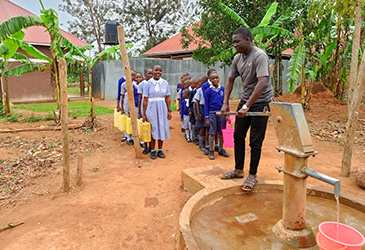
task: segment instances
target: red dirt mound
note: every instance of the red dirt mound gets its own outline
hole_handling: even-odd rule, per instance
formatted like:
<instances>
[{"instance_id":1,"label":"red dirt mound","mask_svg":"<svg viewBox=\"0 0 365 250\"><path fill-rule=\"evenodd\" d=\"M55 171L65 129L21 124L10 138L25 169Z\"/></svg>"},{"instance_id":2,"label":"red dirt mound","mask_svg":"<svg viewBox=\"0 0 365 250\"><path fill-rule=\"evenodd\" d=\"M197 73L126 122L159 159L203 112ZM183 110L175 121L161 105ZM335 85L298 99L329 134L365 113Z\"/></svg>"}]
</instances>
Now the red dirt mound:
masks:
<instances>
[{"instance_id":1,"label":"red dirt mound","mask_svg":"<svg viewBox=\"0 0 365 250\"><path fill-rule=\"evenodd\" d=\"M346 102L336 99L331 91L320 83L318 82L314 82L313 84L311 101L314 103L321 105L333 104L342 105L346 105ZM281 96L276 98L277 101L293 103L300 103L301 101L301 87L299 86L294 92L293 94L285 94Z\"/></svg>"}]
</instances>

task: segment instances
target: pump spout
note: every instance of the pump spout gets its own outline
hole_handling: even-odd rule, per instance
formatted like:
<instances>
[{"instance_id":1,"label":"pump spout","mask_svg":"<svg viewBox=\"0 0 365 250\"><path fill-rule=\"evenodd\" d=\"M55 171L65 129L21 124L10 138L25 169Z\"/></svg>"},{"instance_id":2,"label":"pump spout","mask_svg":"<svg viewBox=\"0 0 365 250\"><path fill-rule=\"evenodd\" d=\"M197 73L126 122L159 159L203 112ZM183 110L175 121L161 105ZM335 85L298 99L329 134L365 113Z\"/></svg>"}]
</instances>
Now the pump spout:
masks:
<instances>
[{"instance_id":1,"label":"pump spout","mask_svg":"<svg viewBox=\"0 0 365 250\"><path fill-rule=\"evenodd\" d=\"M340 194L340 180L334 178L323 174L305 167L303 167L301 171L307 175L312 177L330 184L334 186L334 194L339 196Z\"/></svg>"}]
</instances>

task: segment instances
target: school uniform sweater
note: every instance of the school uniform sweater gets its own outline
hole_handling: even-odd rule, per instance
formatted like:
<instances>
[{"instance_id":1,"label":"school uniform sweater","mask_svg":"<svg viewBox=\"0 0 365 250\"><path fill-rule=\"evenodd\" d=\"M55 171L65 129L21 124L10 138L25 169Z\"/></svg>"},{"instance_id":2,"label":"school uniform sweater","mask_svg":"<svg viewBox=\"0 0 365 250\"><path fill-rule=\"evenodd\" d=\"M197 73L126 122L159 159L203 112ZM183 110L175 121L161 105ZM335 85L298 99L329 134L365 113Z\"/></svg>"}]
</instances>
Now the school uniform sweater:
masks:
<instances>
[{"instance_id":1,"label":"school uniform sweater","mask_svg":"<svg viewBox=\"0 0 365 250\"><path fill-rule=\"evenodd\" d=\"M193 112L194 111L193 109L193 105L194 97L197 91L197 88L196 88L192 90L191 91L189 97L189 112Z\"/></svg>"},{"instance_id":2,"label":"school uniform sweater","mask_svg":"<svg viewBox=\"0 0 365 250\"><path fill-rule=\"evenodd\" d=\"M182 99L184 100L184 104L181 110L181 115L184 116L190 115L189 114L189 99Z\"/></svg>"},{"instance_id":3,"label":"school uniform sweater","mask_svg":"<svg viewBox=\"0 0 365 250\"><path fill-rule=\"evenodd\" d=\"M205 94L205 117L207 118L209 117L209 113L212 112L220 111L222 106L223 106L224 96L224 87L220 85L216 88L212 85L210 87L206 89Z\"/></svg>"},{"instance_id":4,"label":"school uniform sweater","mask_svg":"<svg viewBox=\"0 0 365 250\"><path fill-rule=\"evenodd\" d=\"M127 89L125 84L123 87L123 83L127 82L126 81L125 77L123 77L119 79L118 84L118 94L117 101L120 102L121 100L121 95L125 94L125 98L129 98L127 96ZM138 107L138 90L136 86L136 83L133 79L133 89L134 95L135 107Z\"/></svg>"}]
</instances>

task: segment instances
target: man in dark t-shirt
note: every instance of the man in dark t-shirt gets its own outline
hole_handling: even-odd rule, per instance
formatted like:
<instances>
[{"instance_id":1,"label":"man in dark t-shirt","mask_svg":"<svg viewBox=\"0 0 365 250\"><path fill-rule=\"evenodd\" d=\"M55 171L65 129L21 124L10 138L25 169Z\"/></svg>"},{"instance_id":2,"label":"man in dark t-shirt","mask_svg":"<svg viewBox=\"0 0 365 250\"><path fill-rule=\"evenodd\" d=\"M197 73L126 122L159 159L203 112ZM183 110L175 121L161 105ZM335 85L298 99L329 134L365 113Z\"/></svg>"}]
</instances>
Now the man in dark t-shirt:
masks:
<instances>
[{"instance_id":1,"label":"man in dark t-shirt","mask_svg":"<svg viewBox=\"0 0 365 250\"><path fill-rule=\"evenodd\" d=\"M233 45L238 53L233 60L230 73L226 85L224 100L221 112L224 113L229 110L228 102L233 86L235 78L239 76L241 77L243 88L242 97L237 109L238 115L236 122L234 136L235 170L224 174L220 177L223 179L243 178L244 174L243 170L245 157L245 140L247 133L250 127L250 143L251 151L249 175L243 184L242 190L247 191L251 191L254 187L256 183L257 170L261 154L261 150L266 131L268 116L258 116L254 117L245 115L246 111L261 112L267 107L273 96L273 90L271 84L269 61L268 57L264 51L252 45L252 35L250 31L244 27L240 27L233 33Z\"/></svg>"}]
</instances>

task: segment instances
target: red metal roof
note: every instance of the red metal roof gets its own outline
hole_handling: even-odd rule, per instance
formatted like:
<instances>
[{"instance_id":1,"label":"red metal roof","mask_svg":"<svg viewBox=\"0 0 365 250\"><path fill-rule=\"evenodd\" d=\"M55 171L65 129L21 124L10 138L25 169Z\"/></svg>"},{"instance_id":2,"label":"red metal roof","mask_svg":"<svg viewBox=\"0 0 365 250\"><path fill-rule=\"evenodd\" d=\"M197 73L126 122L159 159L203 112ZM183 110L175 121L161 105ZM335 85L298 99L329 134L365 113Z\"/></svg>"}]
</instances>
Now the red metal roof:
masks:
<instances>
[{"instance_id":1,"label":"red metal roof","mask_svg":"<svg viewBox=\"0 0 365 250\"><path fill-rule=\"evenodd\" d=\"M160 55L173 54L177 54L187 52L191 52L198 48L198 44L193 42L194 43L191 43L187 49L183 49L180 41L182 38L181 32L179 32L179 33L172 37L159 44L147 51L142 54L146 56ZM194 37L197 42L200 39L196 39L193 34L192 29L197 23L193 25L192 25L187 28L188 33Z\"/></svg>"},{"instance_id":2,"label":"red metal roof","mask_svg":"<svg viewBox=\"0 0 365 250\"><path fill-rule=\"evenodd\" d=\"M50 45L50 38L48 33L44 27L39 26L30 27L23 32L25 32L25 36L23 40L32 44L46 45ZM23 8L13 3L8 0L0 0L0 23L14 16L23 15L34 15L34 14ZM89 44L76 37L62 29L60 29L60 33L71 42L74 46L85 46Z\"/></svg>"}]
</instances>

